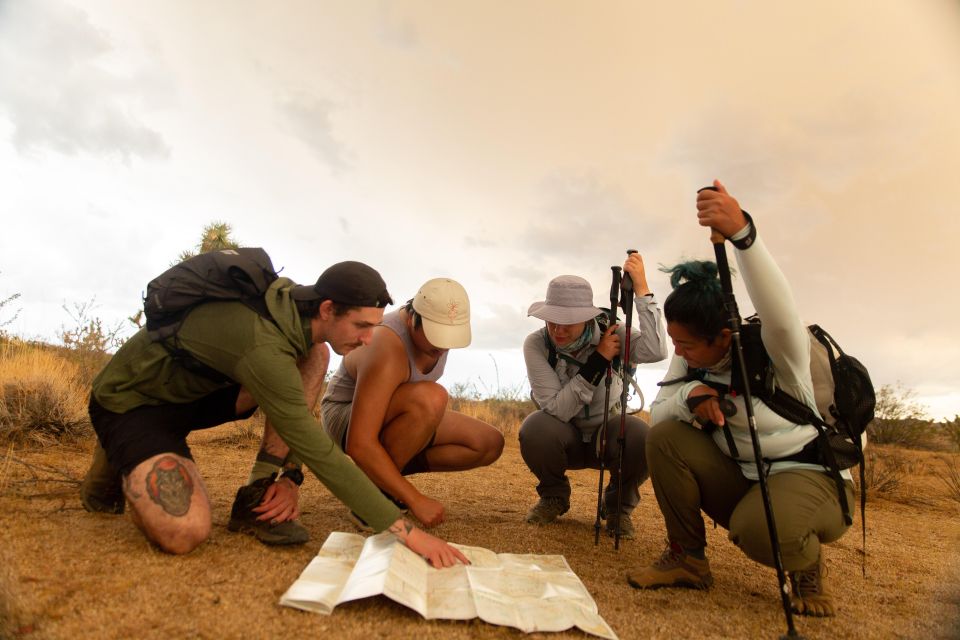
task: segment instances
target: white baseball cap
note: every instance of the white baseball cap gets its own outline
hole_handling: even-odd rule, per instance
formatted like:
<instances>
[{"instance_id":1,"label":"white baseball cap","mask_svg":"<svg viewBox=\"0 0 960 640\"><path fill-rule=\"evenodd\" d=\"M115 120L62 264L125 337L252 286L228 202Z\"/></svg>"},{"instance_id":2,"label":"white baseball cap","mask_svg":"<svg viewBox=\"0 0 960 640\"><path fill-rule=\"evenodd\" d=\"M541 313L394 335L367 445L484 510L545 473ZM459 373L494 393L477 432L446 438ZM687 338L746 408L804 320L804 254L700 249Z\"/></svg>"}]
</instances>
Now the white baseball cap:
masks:
<instances>
[{"instance_id":1,"label":"white baseball cap","mask_svg":"<svg viewBox=\"0 0 960 640\"><path fill-rule=\"evenodd\" d=\"M422 285L413 299L412 307L421 316L424 333L427 339L434 347L442 349L462 348L470 344L471 338L469 299L465 290L458 282L448 278L434 278Z\"/></svg>"}]
</instances>

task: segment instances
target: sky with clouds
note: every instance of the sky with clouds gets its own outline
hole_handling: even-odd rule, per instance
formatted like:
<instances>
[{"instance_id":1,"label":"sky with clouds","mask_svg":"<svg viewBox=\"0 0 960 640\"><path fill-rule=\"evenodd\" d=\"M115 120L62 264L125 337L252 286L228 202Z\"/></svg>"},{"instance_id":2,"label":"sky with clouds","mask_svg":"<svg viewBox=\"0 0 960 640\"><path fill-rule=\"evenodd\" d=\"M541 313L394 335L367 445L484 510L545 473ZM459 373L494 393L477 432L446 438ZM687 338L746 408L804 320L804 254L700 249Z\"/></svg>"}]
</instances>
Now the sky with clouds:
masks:
<instances>
[{"instance_id":1,"label":"sky with clouds","mask_svg":"<svg viewBox=\"0 0 960 640\"><path fill-rule=\"evenodd\" d=\"M737 0L673 3L555 1L146 1L0 0L0 300L16 292L22 296L0 312L23 309L7 331L50 340L71 320L62 307L96 299L95 313L109 323L120 323L137 309L146 282L197 241L204 224L228 221L241 244L265 247L286 276L309 283L331 262L357 258L381 270L396 300L407 300L426 279L444 275L462 281L471 295L475 341L468 349L451 354L446 382L472 385L483 393L524 388L521 343L539 322L525 316L529 303L542 299L550 277L568 272L589 278L600 304L609 288L609 269L634 247L646 258L652 288L662 301L670 286L655 266L690 257L712 258L712 250L694 215L695 190L719 177L750 214L789 279L806 320L820 323L868 366L877 385L903 383L937 418L960 413L960 345L956 324L960 189L956 165L960 147L960 4L952 0L777 3ZM650 399L667 363L643 366L640 384Z\"/></svg>"}]
</instances>

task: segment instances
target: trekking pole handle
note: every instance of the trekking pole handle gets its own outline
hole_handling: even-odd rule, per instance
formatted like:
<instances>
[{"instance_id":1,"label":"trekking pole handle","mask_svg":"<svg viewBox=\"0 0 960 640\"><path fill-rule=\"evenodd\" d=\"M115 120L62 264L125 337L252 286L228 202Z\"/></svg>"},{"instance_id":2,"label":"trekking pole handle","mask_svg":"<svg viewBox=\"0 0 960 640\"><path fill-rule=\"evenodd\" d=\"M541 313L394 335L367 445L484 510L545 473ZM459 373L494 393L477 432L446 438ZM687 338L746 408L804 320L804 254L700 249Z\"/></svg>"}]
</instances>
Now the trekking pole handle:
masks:
<instances>
[{"instance_id":1,"label":"trekking pole handle","mask_svg":"<svg viewBox=\"0 0 960 640\"><path fill-rule=\"evenodd\" d=\"M611 266L612 278L610 293L610 308L608 316L608 326L612 326L616 321L616 309L618 305L619 298L622 279L621 274L622 268L619 266Z\"/></svg>"},{"instance_id":2,"label":"trekking pole handle","mask_svg":"<svg viewBox=\"0 0 960 640\"><path fill-rule=\"evenodd\" d=\"M621 291L632 291L634 290L632 278L628 272L624 271L623 274L621 284ZM634 249L627 249L626 251L627 257L635 253L638 253L638 251Z\"/></svg>"}]
</instances>

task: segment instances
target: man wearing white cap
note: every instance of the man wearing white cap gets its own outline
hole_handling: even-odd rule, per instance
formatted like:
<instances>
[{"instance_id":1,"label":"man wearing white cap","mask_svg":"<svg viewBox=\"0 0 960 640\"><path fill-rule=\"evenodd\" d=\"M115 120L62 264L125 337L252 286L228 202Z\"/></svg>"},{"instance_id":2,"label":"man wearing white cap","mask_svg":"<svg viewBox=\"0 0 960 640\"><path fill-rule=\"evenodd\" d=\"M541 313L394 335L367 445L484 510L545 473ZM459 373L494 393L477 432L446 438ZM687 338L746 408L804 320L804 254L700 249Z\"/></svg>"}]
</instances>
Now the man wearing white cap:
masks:
<instances>
[{"instance_id":1,"label":"man wearing white cap","mask_svg":"<svg viewBox=\"0 0 960 640\"><path fill-rule=\"evenodd\" d=\"M447 408L447 392L437 381L444 371L448 349L467 347L471 341L469 302L466 292L460 284L448 278L435 278L425 283L403 308L384 315L369 344L348 354L330 381L321 403L322 420L326 432L357 464L378 487L402 507L407 506L426 527L434 526L444 521L445 509L440 502L422 494L403 476L428 471L457 471L488 465L499 458L504 442L502 434L493 426ZM361 527L366 525L354 513L350 517Z\"/></svg>"},{"instance_id":2,"label":"man wearing white cap","mask_svg":"<svg viewBox=\"0 0 960 640\"><path fill-rule=\"evenodd\" d=\"M526 464L538 479L537 491L540 498L526 517L527 522L540 525L548 524L570 509L571 486L565 472L570 469L599 468L600 435L606 397L603 377L626 337L626 328L620 325L602 326L597 319L604 319L604 312L594 305L591 286L584 278L562 274L549 283L546 299L531 305L527 314L545 321L546 326L530 334L525 340L523 351L533 398L539 409L525 418L519 433L521 453ZM613 431L620 423L621 378L613 377L610 396L610 428L604 449L604 463L612 472L605 494L606 529L612 536L619 524L621 537L634 538L630 514L639 500L638 486L646 479L645 441L648 425L636 416L626 415L622 477L623 499L618 501L617 490L621 483L614 461L618 459L618 437ZM664 360L668 354L660 310L647 284L642 257L633 252L624 264L624 271L631 276L636 294L635 303L638 328L632 330L629 343L629 365ZM616 512L616 504L621 504L622 512Z\"/></svg>"}]
</instances>

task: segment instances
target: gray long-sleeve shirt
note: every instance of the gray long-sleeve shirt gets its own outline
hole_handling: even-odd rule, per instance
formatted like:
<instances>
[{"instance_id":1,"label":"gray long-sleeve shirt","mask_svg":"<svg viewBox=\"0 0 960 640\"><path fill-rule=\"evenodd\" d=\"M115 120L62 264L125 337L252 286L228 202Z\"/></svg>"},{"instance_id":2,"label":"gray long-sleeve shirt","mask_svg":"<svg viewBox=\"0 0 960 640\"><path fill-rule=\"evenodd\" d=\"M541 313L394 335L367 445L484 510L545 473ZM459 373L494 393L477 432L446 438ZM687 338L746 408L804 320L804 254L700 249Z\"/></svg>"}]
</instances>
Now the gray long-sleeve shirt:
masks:
<instances>
[{"instance_id":1,"label":"gray long-sleeve shirt","mask_svg":"<svg viewBox=\"0 0 960 640\"><path fill-rule=\"evenodd\" d=\"M525 340L523 350L528 377L534 400L543 411L563 421L571 422L583 431L585 440L589 440L603 420L605 383L593 384L578 374L580 367L594 353L602 335L594 319L594 330L591 342L572 356L580 365L559 357L552 368L548 360L549 352L545 328L532 332ZM668 355L666 338L660 309L652 294L635 298L637 328L632 328L630 336L630 363L634 365L664 360ZM611 383L610 401L612 409L619 402L622 385L620 378L616 376ZM622 322L616 331L622 345L626 344L626 328Z\"/></svg>"}]
</instances>

